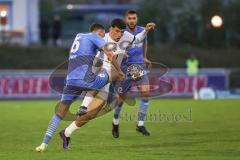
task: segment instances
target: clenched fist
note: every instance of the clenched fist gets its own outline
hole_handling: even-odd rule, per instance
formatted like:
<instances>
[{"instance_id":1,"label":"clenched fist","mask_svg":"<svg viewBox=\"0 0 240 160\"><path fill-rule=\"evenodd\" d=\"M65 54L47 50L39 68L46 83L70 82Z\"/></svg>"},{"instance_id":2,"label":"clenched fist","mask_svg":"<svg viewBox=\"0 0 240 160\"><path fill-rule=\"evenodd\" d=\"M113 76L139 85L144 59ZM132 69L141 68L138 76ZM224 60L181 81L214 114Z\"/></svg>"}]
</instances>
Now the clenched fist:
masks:
<instances>
[{"instance_id":1,"label":"clenched fist","mask_svg":"<svg viewBox=\"0 0 240 160\"><path fill-rule=\"evenodd\" d=\"M152 22L149 23L148 22L145 28L146 32L147 31L151 30L155 28L156 24Z\"/></svg>"}]
</instances>

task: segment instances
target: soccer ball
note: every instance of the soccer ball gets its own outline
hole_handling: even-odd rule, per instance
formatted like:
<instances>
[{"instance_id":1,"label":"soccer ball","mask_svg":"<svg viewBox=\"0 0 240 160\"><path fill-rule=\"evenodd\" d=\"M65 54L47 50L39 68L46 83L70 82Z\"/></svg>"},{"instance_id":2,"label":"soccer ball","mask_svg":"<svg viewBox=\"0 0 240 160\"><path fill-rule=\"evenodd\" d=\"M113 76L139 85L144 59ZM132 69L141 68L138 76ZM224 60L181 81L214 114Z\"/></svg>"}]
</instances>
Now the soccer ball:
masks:
<instances>
[{"instance_id":1,"label":"soccer ball","mask_svg":"<svg viewBox=\"0 0 240 160\"><path fill-rule=\"evenodd\" d=\"M144 71L142 67L138 64L134 64L130 65L127 69L127 77L132 80L134 81L138 81L141 80L144 75Z\"/></svg>"}]
</instances>

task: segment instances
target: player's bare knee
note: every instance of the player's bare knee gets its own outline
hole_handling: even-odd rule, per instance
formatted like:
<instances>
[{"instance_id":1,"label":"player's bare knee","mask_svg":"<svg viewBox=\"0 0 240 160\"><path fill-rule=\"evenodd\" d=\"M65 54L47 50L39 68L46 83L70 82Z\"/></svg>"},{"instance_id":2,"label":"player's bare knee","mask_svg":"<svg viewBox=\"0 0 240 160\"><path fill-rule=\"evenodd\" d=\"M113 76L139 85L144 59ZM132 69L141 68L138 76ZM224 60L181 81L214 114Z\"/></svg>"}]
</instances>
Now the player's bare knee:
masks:
<instances>
[{"instance_id":1,"label":"player's bare knee","mask_svg":"<svg viewBox=\"0 0 240 160\"><path fill-rule=\"evenodd\" d=\"M66 104L61 102L62 103L59 103L56 109L56 114L57 114L63 118L65 116L69 109L70 104Z\"/></svg>"},{"instance_id":2,"label":"player's bare knee","mask_svg":"<svg viewBox=\"0 0 240 160\"><path fill-rule=\"evenodd\" d=\"M76 125L79 127L88 122L89 120L88 116L87 115L86 113L85 115L77 116L76 120L75 121Z\"/></svg>"}]
</instances>

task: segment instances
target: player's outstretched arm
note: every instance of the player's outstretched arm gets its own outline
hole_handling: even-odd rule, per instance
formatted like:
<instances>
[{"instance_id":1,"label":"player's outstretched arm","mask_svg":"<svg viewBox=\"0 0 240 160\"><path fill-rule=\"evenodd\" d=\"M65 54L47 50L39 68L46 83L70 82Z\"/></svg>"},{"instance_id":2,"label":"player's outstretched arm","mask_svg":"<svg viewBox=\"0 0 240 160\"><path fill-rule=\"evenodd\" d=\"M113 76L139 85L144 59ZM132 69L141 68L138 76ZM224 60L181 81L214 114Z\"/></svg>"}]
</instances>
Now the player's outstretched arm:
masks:
<instances>
[{"instance_id":1,"label":"player's outstretched arm","mask_svg":"<svg viewBox=\"0 0 240 160\"><path fill-rule=\"evenodd\" d=\"M156 23L151 22L147 24L144 30L136 35L134 40L133 43L139 43L143 41L146 37L148 32L153 29L154 29L156 25L154 24Z\"/></svg>"}]
</instances>

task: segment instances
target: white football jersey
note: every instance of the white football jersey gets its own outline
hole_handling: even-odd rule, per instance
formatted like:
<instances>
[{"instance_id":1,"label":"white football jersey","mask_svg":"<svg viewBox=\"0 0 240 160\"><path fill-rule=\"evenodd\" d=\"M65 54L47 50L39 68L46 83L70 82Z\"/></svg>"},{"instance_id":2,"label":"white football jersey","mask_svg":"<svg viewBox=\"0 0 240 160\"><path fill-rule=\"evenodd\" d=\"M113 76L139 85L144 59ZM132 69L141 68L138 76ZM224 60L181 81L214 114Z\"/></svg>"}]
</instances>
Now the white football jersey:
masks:
<instances>
[{"instance_id":1,"label":"white football jersey","mask_svg":"<svg viewBox=\"0 0 240 160\"><path fill-rule=\"evenodd\" d=\"M109 33L106 33L104 39L108 44L109 49L114 48L115 48L114 52L112 49L113 54L116 54L117 56L117 60L119 64L120 65L121 65L124 55L125 54L128 47L134 43L136 44L142 42L145 38L147 34L147 33L145 30L135 36L130 33L127 31L124 32L122 37L121 38L118 42L114 41L110 36ZM114 67L103 52L99 52L96 57L100 58L98 59L103 59L103 64L102 68L103 68L109 71L110 69L111 71L111 67ZM106 94L103 93L108 93L109 89L110 83L109 83L105 85L101 90L105 92L99 92L98 95L106 100L107 98Z\"/></svg>"},{"instance_id":2,"label":"white football jersey","mask_svg":"<svg viewBox=\"0 0 240 160\"><path fill-rule=\"evenodd\" d=\"M130 34L129 32L125 31L123 34L123 35L119 41L117 42L112 39L109 34L110 33L106 33L104 39L107 43L108 41L108 47L111 51L112 49L113 54L117 55L117 60L120 66L123 59L124 55L126 52L127 47L135 40L134 35ZM106 55L104 54L103 68L108 70L112 68L110 67L114 67L108 59Z\"/></svg>"}]
</instances>

